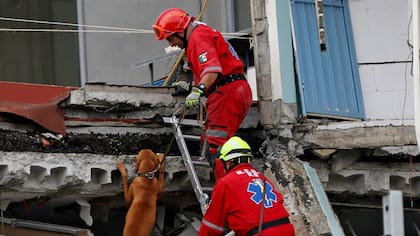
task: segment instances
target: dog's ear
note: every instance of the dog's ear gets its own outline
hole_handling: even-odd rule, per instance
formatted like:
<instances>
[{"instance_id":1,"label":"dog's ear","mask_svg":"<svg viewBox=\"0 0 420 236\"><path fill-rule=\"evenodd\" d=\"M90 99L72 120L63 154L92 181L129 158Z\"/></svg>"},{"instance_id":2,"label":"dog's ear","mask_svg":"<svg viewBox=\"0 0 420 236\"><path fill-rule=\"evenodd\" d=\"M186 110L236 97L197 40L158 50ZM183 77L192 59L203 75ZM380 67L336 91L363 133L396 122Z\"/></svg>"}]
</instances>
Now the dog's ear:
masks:
<instances>
[{"instance_id":1,"label":"dog's ear","mask_svg":"<svg viewBox=\"0 0 420 236\"><path fill-rule=\"evenodd\" d=\"M140 151L137 157L136 162L137 164L137 160L139 160L138 163L139 164L141 160L154 160L152 161L157 162L158 158L156 154L150 149L144 149Z\"/></svg>"},{"instance_id":2,"label":"dog's ear","mask_svg":"<svg viewBox=\"0 0 420 236\"><path fill-rule=\"evenodd\" d=\"M165 155L162 153L158 153L156 154L160 163L161 161L162 163L162 159L163 160Z\"/></svg>"},{"instance_id":3,"label":"dog's ear","mask_svg":"<svg viewBox=\"0 0 420 236\"><path fill-rule=\"evenodd\" d=\"M140 151L136 157L135 161L135 165L136 169L138 169L140 165L140 163L142 159L143 154L142 153L144 152Z\"/></svg>"}]
</instances>

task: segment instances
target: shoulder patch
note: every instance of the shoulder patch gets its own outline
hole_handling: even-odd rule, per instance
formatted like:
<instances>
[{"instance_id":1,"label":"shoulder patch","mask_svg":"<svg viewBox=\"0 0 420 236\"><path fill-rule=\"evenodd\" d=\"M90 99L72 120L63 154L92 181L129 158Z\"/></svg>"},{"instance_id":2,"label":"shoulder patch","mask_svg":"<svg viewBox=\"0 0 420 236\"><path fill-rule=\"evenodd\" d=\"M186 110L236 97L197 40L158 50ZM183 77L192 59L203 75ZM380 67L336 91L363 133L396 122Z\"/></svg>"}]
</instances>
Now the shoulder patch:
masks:
<instances>
[{"instance_id":1,"label":"shoulder patch","mask_svg":"<svg viewBox=\"0 0 420 236\"><path fill-rule=\"evenodd\" d=\"M207 62L208 58L207 60L207 54L209 53L205 52L199 55L199 59L200 63L204 63Z\"/></svg>"}]
</instances>

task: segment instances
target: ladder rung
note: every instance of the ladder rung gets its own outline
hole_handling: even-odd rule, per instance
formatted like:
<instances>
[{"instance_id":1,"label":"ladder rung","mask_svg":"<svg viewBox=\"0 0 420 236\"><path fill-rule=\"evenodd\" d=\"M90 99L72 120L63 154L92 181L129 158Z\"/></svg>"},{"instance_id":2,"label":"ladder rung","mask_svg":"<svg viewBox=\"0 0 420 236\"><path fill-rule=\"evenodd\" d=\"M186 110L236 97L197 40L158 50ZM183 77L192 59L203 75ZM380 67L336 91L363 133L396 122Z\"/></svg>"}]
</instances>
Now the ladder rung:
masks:
<instances>
[{"instance_id":1,"label":"ladder rung","mask_svg":"<svg viewBox=\"0 0 420 236\"><path fill-rule=\"evenodd\" d=\"M180 124L185 125L192 126L201 127L201 126L198 122L197 120L189 119L183 119L179 120L178 117L175 122L179 122L180 120ZM172 118L173 117L162 117L164 123L168 123L173 124L174 122Z\"/></svg>"},{"instance_id":2,"label":"ladder rung","mask_svg":"<svg viewBox=\"0 0 420 236\"><path fill-rule=\"evenodd\" d=\"M208 161L192 161L193 165L196 166L210 167L210 163L209 165Z\"/></svg>"},{"instance_id":3,"label":"ladder rung","mask_svg":"<svg viewBox=\"0 0 420 236\"><path fill-rule=\"evenodd\" d=\"M188 135L184 134L183 136L185 140L194 141L200 141L201 139L201 137L200 136L192 135Z\"/></svg>"},{"instance_id":4,"label":"ladder rung","mask_svg":"<svg viewBox=\"0 0 420 236\"><path fill-rule=\"evenodd\" d=\"M202 190L205 192L212 192L213 191L213 187L202 187Z\"/></svg>"}]
</instances>

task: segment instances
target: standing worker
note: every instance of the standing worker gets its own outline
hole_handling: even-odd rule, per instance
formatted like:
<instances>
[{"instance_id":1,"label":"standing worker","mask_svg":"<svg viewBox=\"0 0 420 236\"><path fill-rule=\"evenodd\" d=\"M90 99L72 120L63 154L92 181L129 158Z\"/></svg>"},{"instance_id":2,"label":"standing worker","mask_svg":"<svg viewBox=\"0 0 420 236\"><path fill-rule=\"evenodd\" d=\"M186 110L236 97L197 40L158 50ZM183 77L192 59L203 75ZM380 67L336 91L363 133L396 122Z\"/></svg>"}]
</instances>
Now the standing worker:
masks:
<instances>
[{"instance_id":1,"label":"standing worker","mask_svg":"<svg viewBox=\"0 0 420 236\"><path fill-rule=\"evenodd\" d=\"M289 214L283 205L283 198L281 194L275 190L272 183L268 180L250 164L252 157L252 153L250 147L245 141L235 135L227 141L222 147L220 151L220 158L226 171L226 175L217 181L214 188L209 206L203 218L198 236L215 236L223 235L225 225L235 232L235 236L252 236L256 235L267 236L295 236L294 229L288 218Z\"/></svg>"},{"instance_id":2,"label":"standing worker","mask_svg":"<svg viewBox=\"0 0 420 236\"><path fill-rule=\"evenodd\" d=\"M202 143L207 142L206 149L206 155L211 166L212 166L216 180L224 175L224 170L218 158L218 148L224 144L227 140L235 134L250 109L252 102L252 92L244 74L243 64L231 44L223 37L221 33L201 22L195 20L195 17L191 16L183 10L178 8L169 8L161 13L152 27L157 40L161 40L166 39L170 46L177 46L186 50L187 59L188 65L193 73L195 86L191 88L188 83L180 82L178 86L191 91L186 98L186 103L187 107L195 107L199 106L201 97L207 97L206 106L206 113L205 132L202 136Z\"/></svg>"}]
</instances>

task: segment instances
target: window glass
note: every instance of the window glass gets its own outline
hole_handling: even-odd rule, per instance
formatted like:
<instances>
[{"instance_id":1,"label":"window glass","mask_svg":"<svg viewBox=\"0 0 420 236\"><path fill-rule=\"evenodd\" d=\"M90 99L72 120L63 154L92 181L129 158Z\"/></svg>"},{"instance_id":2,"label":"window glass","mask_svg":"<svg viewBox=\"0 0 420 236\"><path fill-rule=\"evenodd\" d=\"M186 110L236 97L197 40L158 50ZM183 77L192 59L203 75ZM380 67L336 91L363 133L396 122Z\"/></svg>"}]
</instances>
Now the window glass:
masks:
<instances>
[{"instance_id":1,"label":"window glass","mask_svg":"<svg viewBox=\"0 0 420 236\"><path fill-rule=\"evenodd\" d=\"M0 28L15 29L15 31L0 31L0 79L6 81L75 86L79 86L80 82L79 75L78 52L78 34L65 32L47 32L44 30L76 29L76 27L17 21L18 19L56 22L77 23L76 6L76 1L72 0L5 0L0 2L0 17L5 18L0 20ZM24 31L18 29L31 29L35 31Z\"/></svg>"},{"instance_id":2,"label":"window glass","mask_svg":"<svg viewBox=\"0 0 420 236\"><path fill-rule=\"evenodd\" d=\"M251 28L252 27L251 22L251 20L250 1L238 0L234 0L235 18L235 31L243 31Z\"/></svg>"}]
</instances>

